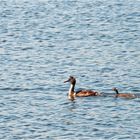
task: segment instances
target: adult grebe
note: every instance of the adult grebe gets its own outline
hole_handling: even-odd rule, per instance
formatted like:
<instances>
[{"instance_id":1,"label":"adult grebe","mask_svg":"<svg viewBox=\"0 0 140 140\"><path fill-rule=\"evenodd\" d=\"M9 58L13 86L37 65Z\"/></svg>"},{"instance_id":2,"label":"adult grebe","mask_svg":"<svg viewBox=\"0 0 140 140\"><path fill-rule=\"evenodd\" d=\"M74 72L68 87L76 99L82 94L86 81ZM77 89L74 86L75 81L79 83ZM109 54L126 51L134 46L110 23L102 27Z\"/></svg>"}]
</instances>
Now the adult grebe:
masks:
<instances>
[{"instance_id":1,"label":"adult grebe","mask_svg":"<svg viewBox=\"0 0 140 140\"><path fill-rule=\"evenodd\" d=\"M70 86L69 90L68 97L70 100L74 100L76 96L77 97L81 97L94 96L98 96L101 94L95 91L89 90L80 90L76 92L74 90L76 82L76 79L72 76L70 76L68 80L64 81L64 84L66 82L70 82L71 85Z\"/></svg>"},{"instance_id":2,"label":"adult grebe","mask_svg":"<svg viewBox=\"0 0 140 140\"><path fill-rule=\"evenodd\" d=\"M116 92L116 93L115 97L119 97L130 98L135 98L137 97L133 94L127 93L119 93L117 88L113 88L112 90Z\"/></svg>"}]
</instances>

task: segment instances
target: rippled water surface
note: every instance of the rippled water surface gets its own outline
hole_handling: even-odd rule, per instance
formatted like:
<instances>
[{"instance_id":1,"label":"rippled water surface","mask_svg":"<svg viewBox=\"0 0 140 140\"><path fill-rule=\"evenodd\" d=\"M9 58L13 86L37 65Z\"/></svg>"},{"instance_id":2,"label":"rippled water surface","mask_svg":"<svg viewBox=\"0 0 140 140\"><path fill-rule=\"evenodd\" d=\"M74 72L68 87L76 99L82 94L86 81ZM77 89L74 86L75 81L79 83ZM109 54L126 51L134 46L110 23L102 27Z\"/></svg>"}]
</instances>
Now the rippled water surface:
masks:
<instances>
[{"instance_id":1,"label":"rippled water surface","mask_svg":"<svg viewBox=\"0 0 140 140\"><path fill-rule=\"evenodd\" d=\"M140 0L62 0L1 0L0 3L0 139L3 140L81 140L124 139L140 139L140 99L122 99L109 96L105 97L96 97L78 98L74 101L68 101L67 96L69 85L63 83L70 75L74 75L77 79L76 89L81 88L94 89L107 95L114 94L111 87L116 87L122 92L131 92L136 94L140 94L140 7Z\"/></svg>"}]
</instances>

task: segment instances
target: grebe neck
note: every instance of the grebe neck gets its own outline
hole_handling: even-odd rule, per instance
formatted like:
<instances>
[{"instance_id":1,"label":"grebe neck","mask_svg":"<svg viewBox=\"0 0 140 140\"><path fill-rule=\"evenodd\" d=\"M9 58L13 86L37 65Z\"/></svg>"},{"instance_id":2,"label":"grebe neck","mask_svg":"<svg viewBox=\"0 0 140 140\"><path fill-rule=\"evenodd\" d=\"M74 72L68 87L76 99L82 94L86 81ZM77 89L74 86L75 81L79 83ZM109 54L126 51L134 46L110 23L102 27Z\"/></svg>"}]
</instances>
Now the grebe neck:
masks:
<instances>
[{"instance_id":1,"label":"grebe neck","mask_svg":"<svg viewBox=\"0 0 140 140\"><path fill-rule=\"evenodd\" d=\"M69 89L69 93L68 96L70 100L74 100L76 95L76 93L74 91L75 84L71 84Z\"/></svg>"},{"instance_id":2,"label":"grebe neck","mask_svg":"<svg viewBox=\"0 0 140 140\"><path fill-rule=\"evenodd\" d=\"M71 84L70 87L69 92L74 92L75 85L73 84Z\"/></svg>"},{"instance_id":3,"label":"grebe neck","mask_svg":"<svg viewBox=\"0 0 140 140\"><path fill-rule=\"evenodd\" d=\"M118 90L116 88L115 92L116 90L116 94L119 94Z\"/></svg>"}]
</instances>

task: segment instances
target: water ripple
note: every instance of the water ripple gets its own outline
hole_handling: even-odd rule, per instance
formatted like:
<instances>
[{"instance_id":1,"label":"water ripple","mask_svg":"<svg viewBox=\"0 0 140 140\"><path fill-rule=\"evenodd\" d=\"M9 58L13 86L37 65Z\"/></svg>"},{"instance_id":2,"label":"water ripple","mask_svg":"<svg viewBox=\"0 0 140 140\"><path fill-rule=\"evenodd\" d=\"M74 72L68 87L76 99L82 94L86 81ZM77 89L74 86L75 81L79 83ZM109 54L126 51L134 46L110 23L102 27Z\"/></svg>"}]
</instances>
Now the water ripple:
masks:
<instances>
[{"instance_id":1,"label":"water ripple","mask_svg":"<svg viewBox=\"0 0 140 140\"><path fill-rule=\"evenodd\" d=\"M139 79L140 75L139 71L140 67L140 47L140 43L139 39L140 31L140 14L139 10L140 4L139 0L131 1L97 1L99 0L78 1L74 0L70 1L60 0L62 1L42 0L22 0L18 1L10 0L1 0L0 9L0 99L0 139L9 140L35 139L52 140L67 140L115 139L140 139L139 132L140 132L139 111L140 98L131 99L114 98L114 93L111 87L118 87L121 92L131 92L140 97ZM94 89L104 94L106 96L98 97L78 98L72 102L67 99L69 85L63 83L70 75L74 75L77 79L76 90L83 88Z\"/></svg>"}]
</instances>

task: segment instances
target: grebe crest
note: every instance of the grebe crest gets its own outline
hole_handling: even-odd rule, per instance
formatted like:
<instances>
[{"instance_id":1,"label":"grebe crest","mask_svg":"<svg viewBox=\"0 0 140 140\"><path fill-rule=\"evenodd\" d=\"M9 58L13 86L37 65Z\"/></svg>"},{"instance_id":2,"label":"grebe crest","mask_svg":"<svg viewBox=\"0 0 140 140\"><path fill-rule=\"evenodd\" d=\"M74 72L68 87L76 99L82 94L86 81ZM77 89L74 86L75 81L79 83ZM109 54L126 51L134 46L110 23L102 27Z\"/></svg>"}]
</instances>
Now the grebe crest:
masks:
<instances>
[{"instance_id":1,"label":"grebe crest","mask_svg":"<svg viewBox=\"0 0 140 140\"><path fill-rule=\"evenodd\" d=\"M74 85L76 84L76 79L72 76L70 76L68 80L64 81L64 83L67 82L69 82Z\"/></svg>"}]
</instances>

